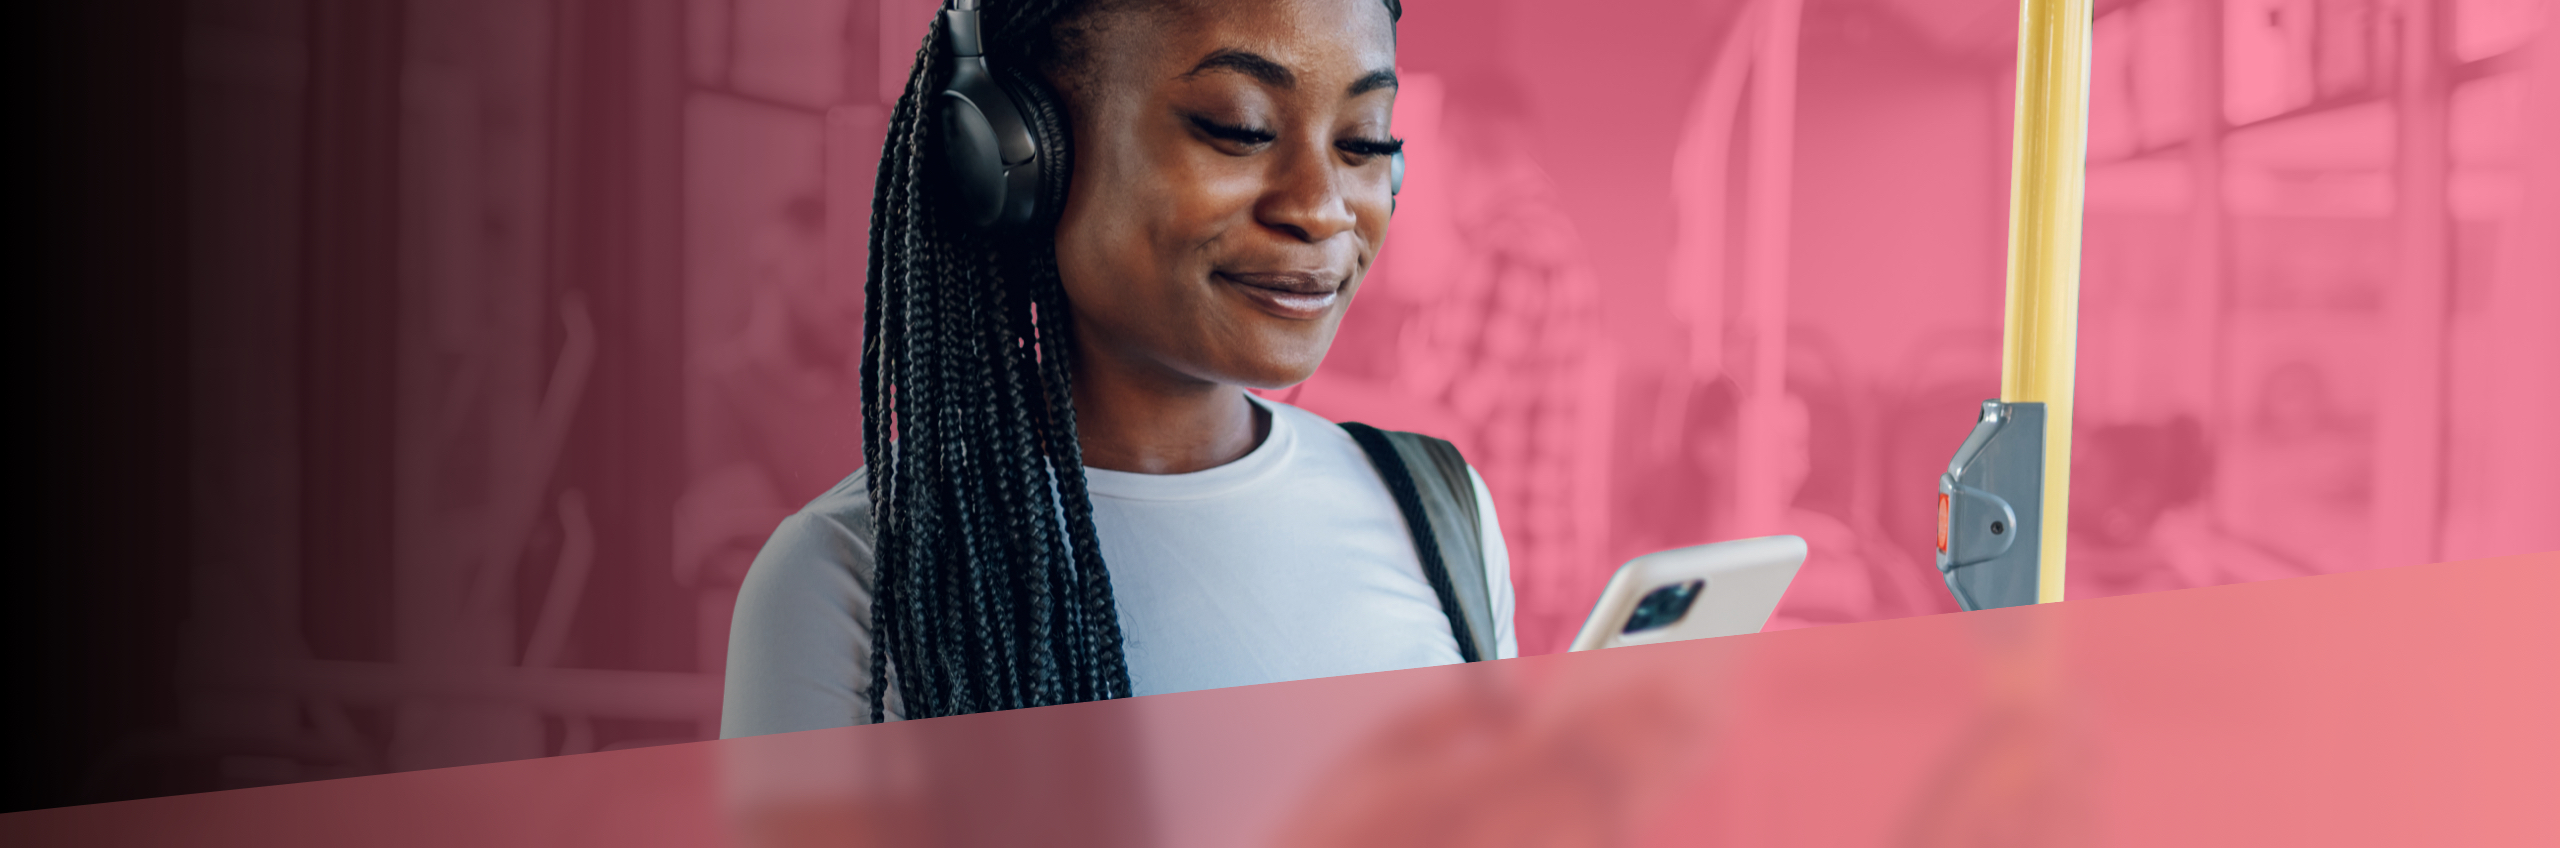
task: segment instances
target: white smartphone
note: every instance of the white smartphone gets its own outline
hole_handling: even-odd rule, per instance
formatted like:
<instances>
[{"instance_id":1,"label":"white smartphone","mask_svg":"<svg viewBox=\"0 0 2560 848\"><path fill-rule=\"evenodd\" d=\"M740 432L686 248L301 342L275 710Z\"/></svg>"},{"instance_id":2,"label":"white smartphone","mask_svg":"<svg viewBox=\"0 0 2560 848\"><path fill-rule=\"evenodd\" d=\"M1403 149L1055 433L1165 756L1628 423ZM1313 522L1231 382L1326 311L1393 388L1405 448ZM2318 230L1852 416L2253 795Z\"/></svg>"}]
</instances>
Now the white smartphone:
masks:
<instances>
[{"instance_id":1,"label":"white smartphone","mask_svg":"<svg viewBox=\"0 0 2560 848\"><path fill-rule=\"evenodd\" d=\"M1790 535L1778 535L1667 550L1642 556L1623 565L1612 578L1569 650L1580 651L1625 645L1648 644L1758 632L1767 622L1809 552L1804 539Z\"/></svg>"}]
</instances>

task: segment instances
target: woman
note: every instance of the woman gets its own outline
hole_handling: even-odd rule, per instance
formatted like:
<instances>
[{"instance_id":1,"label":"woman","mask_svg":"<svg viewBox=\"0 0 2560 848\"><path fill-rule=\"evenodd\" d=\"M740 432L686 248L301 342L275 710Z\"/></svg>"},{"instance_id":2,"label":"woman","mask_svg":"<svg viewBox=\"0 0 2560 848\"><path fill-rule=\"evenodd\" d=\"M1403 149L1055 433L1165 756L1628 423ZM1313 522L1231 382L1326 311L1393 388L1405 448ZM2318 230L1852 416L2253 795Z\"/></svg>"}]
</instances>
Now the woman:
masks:
<instances>
[{"instance_id":1,"label":"woman","mask_svg":"<svg viewBox=\"0 0 2560 848\"><path fill-rule=\"evenodd\" d=\"M749 571L734 615L722 735L738 736L1441 664L1514 655L1507 560L1482 481L1469 469L1455 485L1472 503L1482 587L1452 586L1425 532L1408 523L1415 486L1368 459L1376 448L1317 416L1246 392L1298 384L1315 370L1380 246L1392 208L1398 142L1391 137L1395 4L1371 0L969 3L962 0L928 36L892 120L875 191L866 310L864 468L781 524ZM1038 140L1028 221L1007 226L1013 200L961 173L970 136L941 92L950 85L980 109L996 108L958 81L979 48ZM1467 632L1451 592L1478 591L1492 632Z\"/></svg>"}]
</instances>

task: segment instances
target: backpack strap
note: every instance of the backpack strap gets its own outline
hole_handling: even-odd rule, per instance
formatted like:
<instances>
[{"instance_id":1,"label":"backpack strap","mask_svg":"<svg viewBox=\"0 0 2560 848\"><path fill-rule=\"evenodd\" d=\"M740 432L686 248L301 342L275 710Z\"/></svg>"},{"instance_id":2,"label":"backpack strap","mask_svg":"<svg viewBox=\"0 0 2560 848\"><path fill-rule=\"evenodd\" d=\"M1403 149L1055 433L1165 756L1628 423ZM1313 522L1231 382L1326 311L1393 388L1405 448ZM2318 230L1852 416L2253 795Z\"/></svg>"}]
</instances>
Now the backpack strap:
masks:
<instances>
[{"instance_id":1,"label":"backpack strap","mask_svg":"<svg viewBox=\"0 0 2560 848\"><path fill-rule=\"evenodd\" d=\"M1452 443L1420 434L1382 430L1355 422L1339 425L1355 439L1381 475L1406 522L1427 579L1438 596L1464 661L1475 662L1497 656L1482 543L1479 509L1466 462Z\"/></svg>"}]
</instances>

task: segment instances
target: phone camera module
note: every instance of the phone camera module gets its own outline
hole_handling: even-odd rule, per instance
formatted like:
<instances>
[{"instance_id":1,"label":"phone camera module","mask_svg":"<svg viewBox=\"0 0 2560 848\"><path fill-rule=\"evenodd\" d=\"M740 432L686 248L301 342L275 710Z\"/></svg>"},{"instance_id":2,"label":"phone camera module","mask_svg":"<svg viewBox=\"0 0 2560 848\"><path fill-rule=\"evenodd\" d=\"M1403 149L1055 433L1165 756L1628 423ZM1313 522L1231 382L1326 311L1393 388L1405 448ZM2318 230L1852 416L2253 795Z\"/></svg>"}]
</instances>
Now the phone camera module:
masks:
<instances>
[{"instance_id":1,"label":"phone camera module","mask_svg":"<svg viewBox=\"0 0 2560 848\"><path fill-rule=\"evenodd\" d=\"M1668 627L1681 621L1690 610L1704 585L1705 580L1693 580L1683 583L1659 587L1649 592L1640 599L1622 631L1625 635Z\"/></svg>"}]
</instances>

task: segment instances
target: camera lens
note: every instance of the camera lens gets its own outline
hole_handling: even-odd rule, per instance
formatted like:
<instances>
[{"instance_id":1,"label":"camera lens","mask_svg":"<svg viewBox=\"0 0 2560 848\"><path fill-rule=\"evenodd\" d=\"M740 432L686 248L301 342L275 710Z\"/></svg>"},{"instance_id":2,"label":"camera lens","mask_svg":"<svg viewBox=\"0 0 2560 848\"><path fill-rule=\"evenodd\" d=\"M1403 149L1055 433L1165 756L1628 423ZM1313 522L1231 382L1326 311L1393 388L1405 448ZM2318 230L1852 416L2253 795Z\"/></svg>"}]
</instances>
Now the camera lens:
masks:
<instances>
[{"instance_id":1,"label":"camera lens","mask_svg":"<svg viewBox=\"0 0 2560 848\"><path fill-rule=\"evenodd\" d=\"M1660 587L1649 592L1640 599L1621 633L1630 634L1667 627L1681 621L1693 605L1704 584L1705 580L1692 580L1682 583Z\"/></svg>"}]
</instances>

